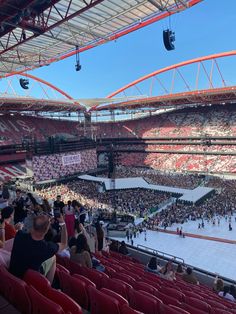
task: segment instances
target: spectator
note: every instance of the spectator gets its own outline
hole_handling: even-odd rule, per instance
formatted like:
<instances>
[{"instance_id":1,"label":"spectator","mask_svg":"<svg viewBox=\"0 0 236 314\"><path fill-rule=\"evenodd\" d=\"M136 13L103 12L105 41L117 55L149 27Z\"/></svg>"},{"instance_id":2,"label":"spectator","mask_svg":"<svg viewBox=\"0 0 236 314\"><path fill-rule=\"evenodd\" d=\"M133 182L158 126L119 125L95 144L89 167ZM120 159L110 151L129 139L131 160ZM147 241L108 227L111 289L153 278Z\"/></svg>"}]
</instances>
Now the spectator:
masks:
<instances>
[{"instance_id":1,"label":"spectator","mask_svg":"<svg viewBox=\"0 0 236 314\"><path fill-rule=\"evenodd\" d=\"M231 293L230 295L230 287L228 286L224 286L224 287L223 291L221 291L217 294L222 297L223 297L223 298L231 301L235 301L235 299Z\"/></svg>"},{"instance_id":2,"label":"spectator","mask_svg":"<svg viewBox=\"0 0 236 314\"><path fill-rule=\"evenodd\" d=\"M218 294L221 290L222 292L224 288L224 283L222 279L218 278L218 276L216 276L216 277L213 284L213 290L217 292Z\"/></svg>"},{"instance_id":3,"label":"spectator","mask_svg":"<svg viewBox=\"0 0 236 314\"><path fill-rule=\"evenodd\" d=\"M76 245L71 248L71 260L85 267L92 268L92 259L91 259L89 247L85 236L83 234L79 234L76 240Z\"/></svg>"},{"instance_id":4,"label":"spectator","mask_svg":"<svg viewBox=\"0 0 236 314\"><path fill-rule=\"evenodd\" d=\"M54 202L53 209L54 207L54 216L55 214L55 213L62 214L64 206L65 206L62 200L61 199L61 195L58 195L55 201Z\"/></svg>"},{"instance_id":5,"label":"spectator","mask_svg":"<svg viewBox=\"0 0 236 314\"><path fill-rule=\"evenodd\" d=\"M124 241L122 241L120 246L119 249L119 253L123 255L128 255L129 254L128 250Z\"/></svg>"},{"instance_id":6,"label":"spectator","mask_svg":"<svg viewBox=\"0 0 236 314\"><path fill-rule=\"evenodd\" d=\"M5 207L8 206L9 192L7 186L6 188L1 180L0 182L0 210Z\"/></svg>"},{"instance_id":7,"label":"spectator","mask_svg":"<svg viewBox=\"0 0 236 314\"><path fill-rule=\"evenodd\" d=\"M44 238L48 231L50 226L50 218L46 215L41 215L33 218L33 225L30 233L24 233L20 231L16 234L13 246L10 264L10 272L14 275L18 277L22 278L27 270L31 269L42 272L48 279L52 283L54 276L56 267L56 263L55 254L61 251L67 247L67 233L65 223L62 217L58 218L61 228L61 243L46 242Z\"/></svg>"},{"instance_id":8,"label":"spectator","mask_svg":"<svg viewBox=\"0 0 236 314\"><path fill-rule=\"evenodd\" d=\"M176 273L180 274L178 275L183 275L185 273L183 268L182 264L178 264L176 271Z\"/></svg>"},{"instance_id":9,"label":"spectator","mask_svg":"<svg viewBox=\"0 0 236 314\"><path fill-rule=\"evenodd\" d=\"M148 264L147 265L146 269L150 272L156 273L160 273L158 272L162 269L161 268L158 264L157 262L157 258L155 257L151 257L151 258Z\"/></svg>"},{"instance_id":10,"label":"spectator","mask_svg":"<svg viewBox=\"0 0 236 314\"><path fill-rule=\"evenodd\" d=\"M173 269L173 266L171 261L170 261L168 262L167 262L165 266L162 268L161 268L160 272L164 278L172 281L177 278L175 278L175 273Z\"/></svg>"},{"instance_id":11,"label":"spectator","mask_svg":"<svg viewBox=\"0 0 236 314\"><path fill-rule=\"evenodd\" d=\"M96 231L96 249L100 254L103 249L104 243L104 232L100 223L98 221L95 225Z\"/></svg>"},{"instance_id":12,"label":"spectator","mask_svg":"<svg viewBox=\"0 0 236 314\"><path fill-rule=\"evenodd\" d=\"M1 218L0 220L0 266L2 265L8 268L10 261L10 257L11 253L8 251L4 249L5 243L5 223Z\"/></svg>"},{"instance_id":13,"label":"spectator","mask_svg":"<svg viewBox=\"0 0 236 314\"><path fill-rule=\"evenodd\" d=\"M192 268L188 267L187 266L186 272L182 275L182 279L186 282L194 284L199 284L199 282L196 277L193 273L193 272Z\"/></svg>"},{"instance_id":14,"label":"spectator","mask_svg":"<svg viewBox=\"0 0 236 314\"><path fill-rule=\"evenodd\" d=\"M4 208L3 207L1 214L2 219L5 223L5 239L6 241L11 239L15 237L17 231L22 229L23 225L24 224L18 223L14 226L12 225L14 213L14 209L12 207L8 206Z\"/></svg>"},{"instance_id":15,"label":"spectator","mask_svg":"<svg viewBox=\"0 0 236 314\"><path fill-rule=\"evenodd\" d=\"M21 194L21 190L17 189L16 192L16 198L14 199L12 204L14 208L14 223L16 224L20 222L23 222L26 216L27 216L27 212L24 208L24 200Z\"/></svg>"},{"instance_id":16,"label":"spectator","mask_svg":"<svg viewBox=\"0 0 236 314\"><path fill-rule=\"evenodd\" d=\"M65 221L67 229L68 237L70 238L74 236L75 218L75 213L70 200L64 208L65 217Z\"/></svg>"},{"instance_id":17,"label":"spectator","mask_svg":"<svg viewBox=\"0 0 236 314\"><path fill-rule=\"evenodd\" d=\"M234 285L230 285L230 293L234 298L236 301L236 289Z\"/></svg>"}]
</instances>

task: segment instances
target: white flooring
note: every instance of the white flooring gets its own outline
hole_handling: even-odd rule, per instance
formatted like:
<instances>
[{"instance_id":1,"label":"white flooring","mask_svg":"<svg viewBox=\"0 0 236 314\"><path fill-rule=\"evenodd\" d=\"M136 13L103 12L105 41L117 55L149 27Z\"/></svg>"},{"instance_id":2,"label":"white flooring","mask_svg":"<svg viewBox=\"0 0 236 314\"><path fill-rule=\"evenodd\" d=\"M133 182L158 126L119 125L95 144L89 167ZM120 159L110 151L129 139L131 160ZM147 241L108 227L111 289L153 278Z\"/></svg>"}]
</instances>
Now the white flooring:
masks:
<instances>
[{"instance_id":1,"label":"white flooring","mask_svg":"<svg viewBox=\"0 0 236 314\"><path fill-rule=\"evenodd\" d=\"M176 235L168 234L161 232L147 230L147 242L144 238L144 232L138 238L134 239L134 246L142 245L161 251L183 258L185 263L214 273L218 273L222 276L235 280L236 280L236 244L231 244L223 243L207 240L192 238L188 237L182 238ZM212 227L211 225L206 225L205 229L197 230L197 222L189 222L183 225L183 230L186 232L194 231L194 233L231 239L236 239L236 222L232 218L232 223L233 231L228 231L228 224L221 222L221 226ZM121 238L113 238L120 241L127 239ZM172 227L172 229L176 230L177 225Z\"/></svg>"}]
</instances>

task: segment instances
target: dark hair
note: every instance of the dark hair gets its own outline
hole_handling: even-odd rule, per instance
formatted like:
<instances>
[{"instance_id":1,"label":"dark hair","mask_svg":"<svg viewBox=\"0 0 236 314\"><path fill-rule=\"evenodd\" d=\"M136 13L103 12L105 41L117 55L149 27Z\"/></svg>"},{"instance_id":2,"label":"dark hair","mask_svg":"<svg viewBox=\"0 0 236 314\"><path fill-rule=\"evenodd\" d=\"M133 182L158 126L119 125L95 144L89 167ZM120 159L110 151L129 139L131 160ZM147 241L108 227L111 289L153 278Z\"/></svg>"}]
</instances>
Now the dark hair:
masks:
<instances>
[{"instance_id":1,"label":"dark hair","mask_svg":"<svg viewBox=\"0 0 236 314\"><path fill-rule=\"evenodd\" d=\"M187 266L186 273L189 275L193 274L192 273L192 268L188 267Z\"/></svg>"},{"instance_id":2,"label":"dark hair","mask_svg":"<svg viewBox=\"0 0 236 314\"><path fill-rule=\"evenodd\" d=\"M49 217L45 215L39 215L41 216L37 216L33 218L33 229L38 232L40 233L44 233L48 231L48 226L49 228L50 222Z\"/></svg>"},{"instance_id":3,"label":"dark hair","mask_svg":"<svg viewBox=\"0 0 236 314\"><path fill-rule=\"evenodd\" d=\"M155 270L157 269L157 261L156 257L151 257L150 262L149 260L148 266L150 269Z\"/></svg>"},{"instance_id":4,"label":"dark hair","mask_svg":"<svg viewBox=\"0 0 236 314\"><path fill-rule=\"evenodd\" d=\"M234 285L230 285L230 293L235 299L236 297L236 289Z\"/></svg>"},{"instance_id":5,"label":"dark hair","mask_svg":"<svg viewBox=\"0 0 236 314\"><path fill-rule=\"evenodd\" d=\"M183 269L182 264L178 264L176 271L178 273L182 273L183 271Z\"/></svg>"},{"instance_id":6,"label":"dark hair","mask_svg":"<svg viewBox=\"0 0 236 314\"><path fill-rule=\"evenodd\" d=\"M96 222L95 226L98 239L99 238L103 238L104 237L104 233L100 223L98 222Z\"/></svg>"},{"instance_id":7,"label":"dark hair","mask_svg":"<svg viewBox=\"0 0 236 314\"><path fill-rule=\"evenodd\" d=\"M3 208L1 212L1 216L3 220L6 219L11 218L9 217L13 214L14 210L12 207L8 206L4 208Z\"/></svg>"},{"instance_id":8,"label":"dark hair","mask_svg":"<svg viewBox=\"0 0 236 314\"><path fill-rule=\"evenodd\" d=\"M225 296L228 292L229 294L230 288L229 286L228 286L224 286L223 292L223 296Z\"/></svg>"},{"instance_id":9,"label":"dark hair","mask_svg":"<svg viewBox=\"0 0 236 314\"><path fill-rule=\"evenodd\" d=\"M76 240L76 253L80 253L79 254L83 252L84 251L88 251L90 254L90 251L87 241L86 237L82 234L79 234Z\"/></svg>"}]
</instances>

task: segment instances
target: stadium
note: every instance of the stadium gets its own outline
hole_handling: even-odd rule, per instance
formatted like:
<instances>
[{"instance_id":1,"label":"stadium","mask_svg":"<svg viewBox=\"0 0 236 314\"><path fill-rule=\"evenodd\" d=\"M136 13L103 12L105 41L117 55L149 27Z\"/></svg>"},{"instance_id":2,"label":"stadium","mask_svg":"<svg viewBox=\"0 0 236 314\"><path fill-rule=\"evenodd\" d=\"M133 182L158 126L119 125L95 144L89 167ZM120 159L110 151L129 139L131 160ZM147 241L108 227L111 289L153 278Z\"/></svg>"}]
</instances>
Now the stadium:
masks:
<instances>
[{"instance_id":1,"label":"stadium","mask_svg":"<svg viewBox=\"0 0 236 314\"><path fill-rule=\"evenodd\" d=\"M32 0L2 0L0 4L0 275L0 313L43 314L47 313L136 314L236 314L235 262L236 254L236 194L235 190L236 170L236 83L234 74L236 55L233 33L235 4L233 0L223 11L222 5L211 0Z\"/></svg>"}]
</instances>

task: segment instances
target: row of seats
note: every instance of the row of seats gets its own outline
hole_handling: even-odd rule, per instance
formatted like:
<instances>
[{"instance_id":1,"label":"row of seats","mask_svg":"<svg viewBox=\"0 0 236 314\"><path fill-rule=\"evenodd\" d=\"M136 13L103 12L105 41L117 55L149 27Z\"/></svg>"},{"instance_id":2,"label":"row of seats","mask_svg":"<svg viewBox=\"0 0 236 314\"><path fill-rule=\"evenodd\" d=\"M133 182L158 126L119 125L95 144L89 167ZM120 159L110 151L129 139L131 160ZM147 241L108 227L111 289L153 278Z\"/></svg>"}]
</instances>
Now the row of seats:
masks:
<instances>
[{"instance_id":1,"label":"row of seats","mask_svg":"<svg viewBox=\"0 0 236 314\"><path fill-rule=\"evenodd\" d=\"M85 268L78 265L65 258L58 257L57 261L61 266L58 265L58 269L61 286L63 291L67 293L74 299L75 290L70 282L78 279L84 282L84 296L87 288L87 297L82 300L77 300L80 305L87 306L90 299L92 310L94 302L103 309L110 304L108 309L102 313L113 313L117 314L126 313L133 313L132 309L147 314L178 314L184 314L188 313L193 314L202 314L206 313L213 314L236 314L236 308L234 304L221 298L207 287L201 285L199 286L191 285L186 283L179 277L173 282L169 281L154 274L146 272L142 264L136 263L129 259L124 259L124 257L117 253L111 253L111 255L102 256L97 256L105 267L105 274L92 269ZM120 305L110 299L110 297L117 300ZM102 312L96 312L90 311L97 314ZM109 311L111 305L113 310ZM123 307L125 304L125 311Z\"/></svg>"},{"instance_id":2,"label":"row of seats","mask_svg":"<svg viewBox=\"0 0 236 314\"><path fill-rule=\"evenodd\" d=\"M191 108L187 108L153 116L136 120L127 121L112 123L100 123L97 132L97 136L102 138L117 137L128 137L132 138L137 137L145 138L152 137L171 137L176 138L182 136L202 136L205 134L212 136L236 136L236 111L233 105L228 107L218 106Z\"/></svg>"},{"instance_id":3,"label":"row of seats","mask_svg":"<svg viewBox=\"0 0 236 314\"><path fill-rule=\"evenodd\" d=\"M209 156L203 155L185 154L151 153L133 153L120 153L119 160L119 164L129 167L132 166L143 166L150 167L154 169L160 169L163 171L187 171L202 172L223 173L221 172L230 173L236 173L236 156L209 155Z\"/></svg>"},{"instance_id":4,"label":"row of seats","mask_svg":"<svg viewBox=\"0 0 236 314\"><path fill-rule=\"evenodd\" d=\"M8 270L2 266L0 268L0 276L1 280L0 289L0 294L14 306L20 313L25 314L43 314L47 313L60 314L76 314L82 314L81 308L74 300L64 293L55 289L51 288L50 282L43 276L39 273L29 269L25 275L24 280L17 278L8 272ZM7 313L7 303L6 307L1 309L3 313Z\"/></svg>"}]
</instances>

